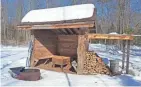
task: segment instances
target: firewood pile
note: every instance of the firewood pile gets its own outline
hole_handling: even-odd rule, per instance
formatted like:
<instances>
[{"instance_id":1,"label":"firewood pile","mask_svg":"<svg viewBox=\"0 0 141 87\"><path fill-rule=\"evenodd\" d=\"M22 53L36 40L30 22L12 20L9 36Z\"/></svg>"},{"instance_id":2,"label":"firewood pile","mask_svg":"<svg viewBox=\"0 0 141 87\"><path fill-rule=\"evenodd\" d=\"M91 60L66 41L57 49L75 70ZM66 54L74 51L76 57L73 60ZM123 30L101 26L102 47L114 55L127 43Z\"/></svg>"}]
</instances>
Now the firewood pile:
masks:
<instances>
[{"instance_id":1,"label":"firewood pile","mask_svg":"<svg viewBox=\"0 0 141 87\"><path fill-rule=\"evenodd\" d=\"M86 58L84 60L84 64L83 69L84 67L83 71L84 69L83 73L86 74L94 74L98 73L101 74L105 74L110 75L111 73L109 68L107 67L109 66L106 66L100 57L94 52L86 52Z\"/></svg>"}]
</instances>

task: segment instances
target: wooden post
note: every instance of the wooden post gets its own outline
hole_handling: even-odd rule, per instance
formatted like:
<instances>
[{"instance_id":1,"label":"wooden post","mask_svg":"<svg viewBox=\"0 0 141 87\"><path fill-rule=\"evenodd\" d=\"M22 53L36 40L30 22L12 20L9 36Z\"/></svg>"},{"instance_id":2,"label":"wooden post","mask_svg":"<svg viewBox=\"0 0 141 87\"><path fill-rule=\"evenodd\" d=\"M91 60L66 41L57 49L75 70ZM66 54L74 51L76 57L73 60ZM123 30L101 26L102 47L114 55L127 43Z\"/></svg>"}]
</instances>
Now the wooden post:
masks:
<instances>
[{"instance_id":1,"label":"wooden post","mask_svg":"<svg viewBox=\"0 0 141 87\"><path fill-rule=\"evenodd\" d=\"M32 37L31 37L33 41L32 44L32 50L30 58L30 67L33 67L34 65L34 60L35 56L34 58L35 50L35 38L33 34Z\"/></svg>"},{"instance_id":2,"label":"wooden post","mask_svg":"<svg viewBox=\"0 0 141 87\"><path fill-rule=\"evenodd\" d=\"M78 42L77 55L78 66L77 67L77 74L83 74L83 68L84 60L86 55L85 54L88 46L87 39L85 36L86 35L79 35L78 38Z\"/></svg>"},{"instance_id":3,"label":"wooden post","mask_svg":"<svg viewBox=\"0 0 141 87\"><path fill-rule=\"evenodd\" d=\"M129 63L130 51L130 40L128 40L127 43L127 55L126 68L126 74L130 73L129 72Z\"/></svg>"},{"instance_id":4,"label":"wooden post","mask_svg":"<svg viewBox=\"0 0 141 87\"><path fill-rule=\"evenodd\" d=\"M125 64L124 66L125 60L125 48L126 40L125 42L124 39L122 45L123 45L122 49L123 47L122 52L123 50L122 59L122 71L125 67Z\"/></svg>"}]
</instances>

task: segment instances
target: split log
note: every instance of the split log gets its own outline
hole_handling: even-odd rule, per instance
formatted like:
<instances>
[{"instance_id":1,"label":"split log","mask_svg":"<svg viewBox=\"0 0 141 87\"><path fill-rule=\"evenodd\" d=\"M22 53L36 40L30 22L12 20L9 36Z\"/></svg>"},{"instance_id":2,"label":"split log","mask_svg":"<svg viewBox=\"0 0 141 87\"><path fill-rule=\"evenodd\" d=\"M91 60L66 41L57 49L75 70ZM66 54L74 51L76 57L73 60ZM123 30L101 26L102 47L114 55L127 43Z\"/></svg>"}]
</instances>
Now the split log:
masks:
<instances>
[{"instance_id":1,"label":"split log","mask_svg":"<svg viewBox=\"0 0 141 87\"><path fill-rule=\"evenodd\" d=\"M110 75L111 73L109 69L108 67L107 69L107 67L99 56L94 52L86 52L85 56L86 54L86 56L84 60L83 71L84 74L94 74L98 73L101 74L105 74Z\"/></svg>"}]
</instances>

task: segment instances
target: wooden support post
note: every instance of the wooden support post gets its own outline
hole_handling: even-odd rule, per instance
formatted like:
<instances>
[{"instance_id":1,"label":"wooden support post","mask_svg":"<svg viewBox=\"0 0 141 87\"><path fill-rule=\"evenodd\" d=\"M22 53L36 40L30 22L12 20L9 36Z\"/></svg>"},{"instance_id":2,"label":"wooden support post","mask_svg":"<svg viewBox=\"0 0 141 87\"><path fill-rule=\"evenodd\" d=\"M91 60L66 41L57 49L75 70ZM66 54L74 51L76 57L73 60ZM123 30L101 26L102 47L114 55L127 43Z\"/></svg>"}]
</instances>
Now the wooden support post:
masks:
<instances>
[{"instance_id":1,"label":"wooden support post","mask_svg":"<svg viewBox=\"0 0 141 87\"><path fill-rule=\"evenodd\" d=\"M130 51L130 40L128 40L127 43L127 55L126 68L126 74L130 73L129 72L129 63Z\"/></svg>"},{"instance_id":2,"label":"wooden support post","mask_svg":"<svg viewBox=\"0 0 141 87\"><path fill-rule=\"evenodd\" d=\"M35 51L35 39L34 35L32 35L32 37L31 37L33 42L32 43L32 51L30 55L31 55L30 58L30 67L32 67L33 66L34 68L34 61L35 55L34 57ZM35 34L34 33L34 32L31 33Z\"/></svg>"},{"instance_id":3,"label":"wooden support post","mask_svg":"<svg viewBox=\"0 0 141 87\"><path fill-rule=\"evenodd\" d=\"M122 71L125 67L125 64L124 66L125 60L125 47L126 41L123 41L122 45L123 45L122 49L123 47L122 52L123 50L122 59Z\"/></svg>"},{"instance_id":4,"label":"wooden support post","mask_svg":"<svg viewBox=\"0 0 141 87\"><path fill-rule=\"evenodd\" d=\"M86 55L85 55L88 45L86 42L87 42L87 37L86 39L85 35L79 35L78 38L78 42L77 55L78 59L77 57L78 64L77 69L77 74L83 74L83 68L84 60Z\"/></svg>"}]
</instances>

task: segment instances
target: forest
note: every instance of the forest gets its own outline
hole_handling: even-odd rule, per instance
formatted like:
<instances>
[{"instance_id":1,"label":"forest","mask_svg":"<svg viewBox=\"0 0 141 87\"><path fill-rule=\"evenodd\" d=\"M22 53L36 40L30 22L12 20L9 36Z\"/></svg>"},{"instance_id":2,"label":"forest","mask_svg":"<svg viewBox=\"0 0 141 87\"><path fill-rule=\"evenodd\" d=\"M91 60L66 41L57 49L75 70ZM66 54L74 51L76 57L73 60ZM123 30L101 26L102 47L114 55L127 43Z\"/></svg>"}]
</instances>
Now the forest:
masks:
<instances>
[{"instance_id":1,"label":"forest","mask_svg":"<svg viewBox=\"0 0 141 87\"><path fill-rule=\"evenodd\" d=\"M1 0L1 44L4 45L25 45L30 41L32 36L30 31L27 31L17 30L17 25L19 25L21 20L24 16L25 14L31 10L38 9L50 8L64 6L79 4L92 3L95 5L97 12L96 29L96 33L108 34L112 32L116 32L119 34L131 34L135 35L134 40L133 42L132 40L132 44L141 46L141 0Z\"/></svg>"}]
</instances>

